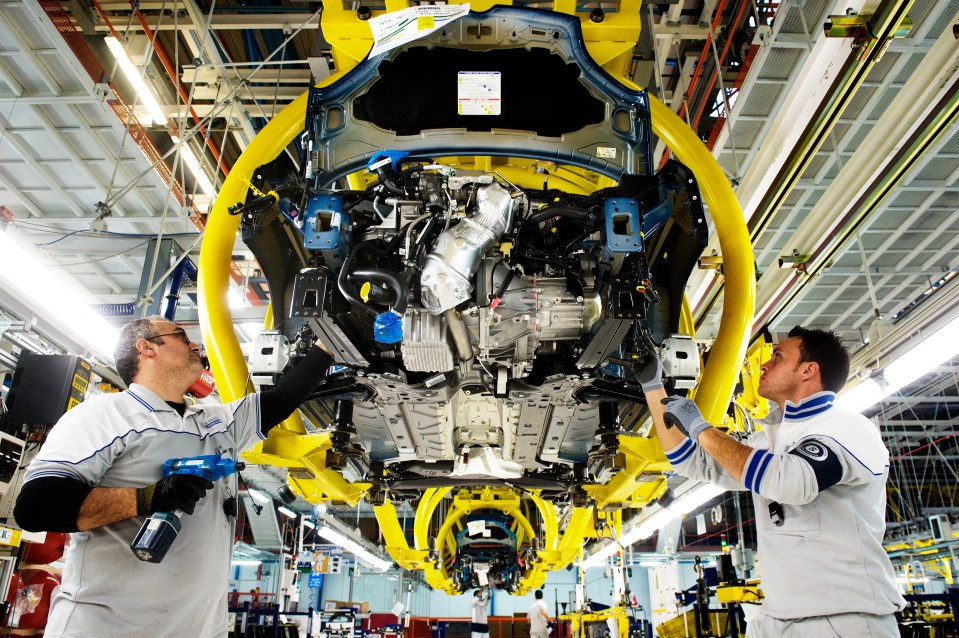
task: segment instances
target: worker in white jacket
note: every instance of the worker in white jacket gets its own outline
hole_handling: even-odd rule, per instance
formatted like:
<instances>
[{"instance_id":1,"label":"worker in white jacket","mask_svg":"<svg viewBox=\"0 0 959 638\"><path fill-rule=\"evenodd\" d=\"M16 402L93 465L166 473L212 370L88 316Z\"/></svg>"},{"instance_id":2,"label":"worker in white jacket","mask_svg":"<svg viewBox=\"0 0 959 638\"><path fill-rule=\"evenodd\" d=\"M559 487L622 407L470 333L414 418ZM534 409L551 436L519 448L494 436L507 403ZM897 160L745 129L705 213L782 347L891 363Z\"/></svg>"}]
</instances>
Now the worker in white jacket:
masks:
<instances>
[{"instance_id":1,"label":"worker in white jacket","mask_svg":"<svg viewBox=\"0 0 959 638\"><path fill-rule=\"evenodd\" d=\"M860 414L834 406L835 393L844 386L849 370L849 355L834 333L795 327L760 368L759 394L777 405L759 431L740 443L707 423L692 400L676 396L667 398L663 387L661 363L651 355L639 375L662 446L676 473L726 488L752 491L755 506L759 556L763 567L762 587L766 596L760 621L750 628L750 637L899 637L894 612L905 607L888 557L882 546L885 524L885 489L890 459L877 426Z\"/></svg>"}]
</instances>

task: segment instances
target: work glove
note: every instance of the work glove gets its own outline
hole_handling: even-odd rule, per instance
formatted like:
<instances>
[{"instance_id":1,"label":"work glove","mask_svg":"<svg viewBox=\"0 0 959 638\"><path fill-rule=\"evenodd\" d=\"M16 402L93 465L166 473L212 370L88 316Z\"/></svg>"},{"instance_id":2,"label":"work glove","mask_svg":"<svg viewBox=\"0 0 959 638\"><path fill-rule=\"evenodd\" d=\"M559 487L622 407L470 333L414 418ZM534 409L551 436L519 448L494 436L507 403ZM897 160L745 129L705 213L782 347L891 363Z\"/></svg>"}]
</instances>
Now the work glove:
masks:
<instances>
[{"instance_id":1,"label":"work glove","mask_svg":"<svg viewBox=\"0 0 959 638\"><path fill-rule=\"evenodd\" d=\"M136 489L137 515L148 515L159 511L164 512L171 512L178 509L188 514L193 514L196 503L205 496L207 491L213 487L213 483L199 476L179 474L173 474L149 486Z\"/></svg>"},{"instance_id":2,"label":"work glove","mask_svg":"<svg viewBox=\"0 0 959 638\"><path fill-rule=\"evenodd\" d=\"M664 388L663 380L664 370L661 362L655 350L655 346L648 335L644 335L642 340L641 351L645 362L636 370L636 377L639 382L644 393L647 393L653 390Z\"/></svg>"},{"instance_id":3,"label":"work glove","mask_svg":"<svg viewBox=\"0 0 959 638\"><path fill-rule=\"evenodd\" d=\"M667 406L664 412L664 420L667 428L675 427L683 434L695 442L703 431L713 427L705 421L697 405L691 399L673 395L662 400L663 405Z\"/></svg>"}]
</instances>

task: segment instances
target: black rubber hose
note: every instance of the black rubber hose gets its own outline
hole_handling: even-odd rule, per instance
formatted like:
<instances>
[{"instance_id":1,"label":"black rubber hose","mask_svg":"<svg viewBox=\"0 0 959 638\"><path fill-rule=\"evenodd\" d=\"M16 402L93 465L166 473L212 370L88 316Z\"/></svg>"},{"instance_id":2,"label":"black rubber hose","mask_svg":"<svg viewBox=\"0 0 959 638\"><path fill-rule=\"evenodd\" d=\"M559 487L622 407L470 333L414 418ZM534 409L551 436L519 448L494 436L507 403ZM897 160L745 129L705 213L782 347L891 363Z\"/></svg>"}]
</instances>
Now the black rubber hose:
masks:
<instances>
[{"instance_id":1,"label":"black rubber hose","mask_svg":"<svg viewBox=\"0 0 959 638\"><path fill-rule=\"evenodd\" d=\"M376 169L376 173L379 181L390 193L403 197L407 194L404 189L396 183L396 175L389 163ZM390 165L390 169L386 167Z\"/></svg>"},{"instance_id":2,"label":"black rubber hose","mask_svg":"<svg viewBox=\"0 0 959 638\"><path fill-rule=\"evenodd\" d=\"M573 208L561 206L553 206L532 213L527 219L525 223L529 223L538 224L548 219L555 217L561 217L588 221L594 218L592 214L588 209Z\"/></svg>"},{"instance_id":3,"label":"black rubber hose","mask_svg":"<svg viewBox=\"0 0 959 638\"><path fill-rule=\"evenodd\" d=\"M342 295L354 306L358 306L371 315L376 315L375 311L364 303L360 298L354 295L350 287L347 277L354 257L368 242L361 242L350 251L340 269L337 279L337 285Z\"/></svg>"},{"instance_id":4,"label":"black rubber hose","mask_svg":"<svg viewBox=\"0 0 959 638\"><path fill-rule=\"evenodd\" d=\"M341 267L337 279L337 285L342 295L353 305L362 307L368 313L375 315L375 311L367 305L354 293L348 280L353 260L359 252L368 249L379 255L386 255L398 249L405 231L405 226L399 231L383 246L379 248L378 244L382 243L382 239L371 239L360 242L353 246ZM401 283L399 287L407 292L402 298L403 311L408 303L408 286ZM388 284L394 292L398 289Z\"/></svg>"},{"instance_id":5,"label":"black rubber hose","mask_svg":"<svg viewBox=\"0 0 959 638\"><path fill-rule=\"evenodd\" d=\"M346 276L351 279L356 278L369 280L375 283L385 285L394 295L395 301L392 305L394 311L402 316L407 307L409 291L407 286L396 273L387 270L374 268L368 268L355 271Z\"/></svg>"}]
</instances>

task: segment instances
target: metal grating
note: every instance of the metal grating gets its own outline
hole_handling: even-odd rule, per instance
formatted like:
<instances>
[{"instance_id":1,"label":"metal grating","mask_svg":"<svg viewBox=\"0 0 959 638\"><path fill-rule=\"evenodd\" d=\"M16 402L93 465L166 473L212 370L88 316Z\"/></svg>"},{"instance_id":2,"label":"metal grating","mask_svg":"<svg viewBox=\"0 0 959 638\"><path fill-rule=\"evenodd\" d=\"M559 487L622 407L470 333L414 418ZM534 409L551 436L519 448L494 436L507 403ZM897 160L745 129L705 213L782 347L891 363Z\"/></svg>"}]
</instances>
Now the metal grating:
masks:
<instances>
[{"instance_id":1,"label":"metal grating","mask_svg":"<svg viewBox=\"0 0 959 638\"><path fill-rule=\"evenodd\" d=\"M781 48L773 47L761 69L757 70L757 77L761 80L773 80L784 81L788 80L796 73L798 64L805 54L804 50L793 48Z\"/></svg>"}]
</instances>

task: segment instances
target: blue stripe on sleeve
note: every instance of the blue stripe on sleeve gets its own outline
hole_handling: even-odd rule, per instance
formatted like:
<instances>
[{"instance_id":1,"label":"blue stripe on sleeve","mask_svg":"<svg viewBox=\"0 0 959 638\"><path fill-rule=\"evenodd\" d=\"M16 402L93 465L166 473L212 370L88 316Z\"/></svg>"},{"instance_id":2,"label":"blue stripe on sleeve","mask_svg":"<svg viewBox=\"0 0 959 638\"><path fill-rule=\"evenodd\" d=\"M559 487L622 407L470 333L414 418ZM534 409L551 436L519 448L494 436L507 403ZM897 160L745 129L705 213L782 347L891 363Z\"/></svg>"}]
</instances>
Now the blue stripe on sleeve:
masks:
<instances>
[{"instance_id":1,"label":"blue stripe on sleeve","mask_svg":"<svg viewBox=\"0 0 959 638\"><path fill-rule=\"evenodd\" d=\"M761 450L755 450L749 458L744 477L744 484L746 488L752 490L752 480L761 458Z\"/></svg>"},{"instance_id":2,"label":"blue stripe on sleeve","mask_svg":"<svg viewBox=\"0 0 959 638\"><path fill-rule=\"evenodd\" d=\"M763 458L761 463L758 468L752 489L755 493L759 494L762 479L773 457L773 455L767 452L762 453Z\"/></svg>"},{"instance_id":3,"label":"blue stripe on sleeve","mask_svg":"<svg viewBox=\"0 0 959 638\"><path fill-rule=\"evenodd\" d=\"M681 457L676 459L675 463L679 464L685 462L689 458L696 452L697 448L697 444L692 444L688 449L686 453L684 453Z\"/></svg>"},{"instance_id":4,"label":"blue stripe on sleeve","mask_svg":"<svg viewBox=\"0 0 959 638\"><path fill-rule=\"evenodd\" d=\"M668 461L674 465L684 462L695 450L696 446L690 439L684 439L683 443L675 451L665 453Z\"/></svg>"}]
</instances>

